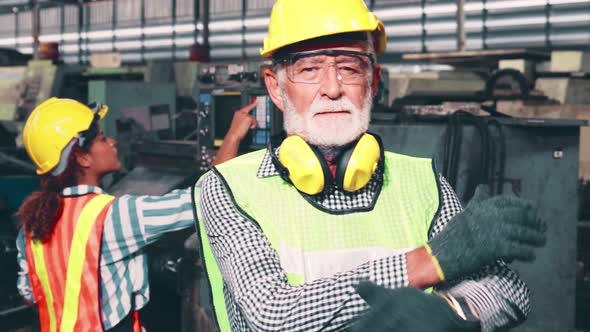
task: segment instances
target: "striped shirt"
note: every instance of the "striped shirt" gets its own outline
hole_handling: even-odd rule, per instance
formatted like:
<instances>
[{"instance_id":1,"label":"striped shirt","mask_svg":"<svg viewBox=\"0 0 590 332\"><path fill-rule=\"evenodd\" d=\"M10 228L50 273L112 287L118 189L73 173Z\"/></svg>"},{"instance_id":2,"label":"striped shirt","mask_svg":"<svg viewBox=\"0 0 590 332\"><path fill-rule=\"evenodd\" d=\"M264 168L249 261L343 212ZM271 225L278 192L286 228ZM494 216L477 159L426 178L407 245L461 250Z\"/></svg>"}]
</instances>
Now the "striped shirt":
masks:
<instances>
[{"instance_id":1,"label":"striped shirt","mask_svg":"<svg viewBox=\"0 0 590 332\"><path fill-rule=\"evenodd\" d=\"M405 255L395 255L363 264L351 270L338 273L330 277L318 279L300 286L292 286L287 280L278 255L256 222L244 217L232 196L231 189L217 171L209 171L199 184L200 188L199 207L202 211L203 221L214 255L223 277L225 300L232 331L344 331L353 324L356 317L367 310L368 306L353 290L353 286L365 279L390 288L407 287L409 283ZM438 288L478 309L483 332L489 332L522 321L530 311L529 290L523 281L501 261L483 269L459 283L442 285ZM326 193L313 196L313 203L331 211L348 211L369 206L377 199L375 181L382 181L375 174L366 187L352 194L346 194L334 186ZM429 238L435 237L462 208L454 191L443 177L439 175L439 191L441 199L438 214L430 228ZM267 151L258 170L259 179L279 175Z\"/></svg>"},{"instance_id":2,"label":"striped shirt","mask_svg":"<svg viewBox=\"0 0 590 332\"><path fill-rule=\"evenodd\" d=\"M114 200L107 213L104 225L100 263L100 284L103 328L107 330L115 326L133 310L138 310L145 306L149 300L148 267L145 248L166 233L194 226L194 221L190 189L173 190L164 196L124 195ZM18 260L20 268L17 281L18 292L28 301L34 302L28 272L25 247L26 241L21 230L17 238ZM62 195L67 197L85 195L91 193L104 193L100 187L81 185L64 189Z\"/></svg>"}]
</instances>

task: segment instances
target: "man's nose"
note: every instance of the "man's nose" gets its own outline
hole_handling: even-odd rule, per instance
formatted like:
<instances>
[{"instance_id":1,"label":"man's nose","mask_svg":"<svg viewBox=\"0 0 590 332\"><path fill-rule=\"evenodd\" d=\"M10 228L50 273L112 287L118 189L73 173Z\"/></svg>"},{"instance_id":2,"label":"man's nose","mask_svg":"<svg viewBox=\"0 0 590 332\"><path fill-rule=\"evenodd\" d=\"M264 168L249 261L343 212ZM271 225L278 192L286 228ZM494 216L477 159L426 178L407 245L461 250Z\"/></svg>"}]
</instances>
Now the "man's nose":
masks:
<instances>
[{"instance_id":1,"label":"man's nose","mask_svg":"<svg viewBox=\"0 0 590 332\"><path fill-rule=\"evenodd\" d=\"M325 70L324 75L322 79L320 90L321 94L331 99L337 99L341 97L342 93L342 78L340 74L336 68L335 64L329 64Z\"/></svg>"},{"instance_id":2,"label":"man's nose","mask_svg":"<svg viewBox=\"0 0 590 332\"><path fill-rule=\"evenodd\" d=\"M109 138L109 144L114 147L115 146L117 145L117 141L114 138L110 137Z\"/></svg>"}]
</instances>

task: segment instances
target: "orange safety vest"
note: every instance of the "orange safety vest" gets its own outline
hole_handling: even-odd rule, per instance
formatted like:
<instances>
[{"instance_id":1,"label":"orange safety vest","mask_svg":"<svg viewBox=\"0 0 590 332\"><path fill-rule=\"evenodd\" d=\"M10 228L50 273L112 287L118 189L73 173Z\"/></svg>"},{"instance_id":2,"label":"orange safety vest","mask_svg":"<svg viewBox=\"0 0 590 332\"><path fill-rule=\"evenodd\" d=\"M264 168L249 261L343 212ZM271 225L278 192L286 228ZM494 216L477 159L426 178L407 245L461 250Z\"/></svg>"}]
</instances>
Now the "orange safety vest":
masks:
<instances>
[{"instance_id":1,"label":"orange safety vest","mask_svg":"<svg viewBox=\"0 0 590 332\"><path fill-rule=\"evenodd\" d=\"M41 332L103 331L100 306L99 283L99 270L100 252L104 222L108 208L114 200L113 196L101 194L90 194L81 196L63 198L63 212L55 227L51 238L44 243L27 237L26 254L32 291L39 310Z\"/></svg>"}]
</instances>

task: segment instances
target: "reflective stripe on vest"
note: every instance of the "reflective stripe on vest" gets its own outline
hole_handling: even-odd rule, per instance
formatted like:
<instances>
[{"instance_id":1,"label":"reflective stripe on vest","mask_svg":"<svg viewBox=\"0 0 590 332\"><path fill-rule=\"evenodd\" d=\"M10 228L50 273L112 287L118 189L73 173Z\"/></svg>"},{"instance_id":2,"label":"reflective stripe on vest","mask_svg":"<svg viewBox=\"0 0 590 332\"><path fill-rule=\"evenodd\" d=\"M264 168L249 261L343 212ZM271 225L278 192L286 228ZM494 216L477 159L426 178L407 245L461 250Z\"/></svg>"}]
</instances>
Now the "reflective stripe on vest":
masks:
<instances>
[{"instance_id":1,"label":"reflective stripe on vest","mask_svg":"<svg viewBox=\"0 0 590 332\"><path fill-rule=\"evenodd\" d=\"M219 268L215 261L208 239L200 213L200 209L196 209L197 213L197 221L198 225L197 230L201 245L201 253L203 257L203 261L205 272L209 280L212 299L211 299L214 310L218 331L223 332L227 332L231 331L230 324L225 304L223 292L223 282L221 273ZM195 202L198 202L198 190L193 191Z\"/></svg>"},{"instance_id":2,"label":"reflective stripe on vest","mask_svg":"<svg viewBox=\"0 0 590 332\"><path fill-rule=\"evenodd\" d=\"M41 282L45 295L46 301L43 305L45 306L49 316L50 332L56 332L56 321L54 308L52 304L53 302L53 296L49 282L49 278L46 266L45 265L45 260L42 246L39 241L32 241L31 246L35 261L36 265L36 272Z\"/></svg>"},{"instance_id":3,"label":"reflective stripe on vest","mask_svg":"<svg viewBox=\"0 0 590 332\"><path fill-rule=\"evenodd\" d=\"M261 150L231 160L215 167L231 191L234 201L245 216L250 216L260 227L279 256L289 282L294 286L355 268L364 263L408 251L426 243L431 222L437 216L439 205L439 190L431 159L416 158L385 152L385 167L382 190L372 209L342 214L331 214L317 209L308 202L290 185L277 176L256 178L257 171L265 152ZM220 305L224 300L221 277L217 264L211 254L199 209L196 203L197 213L207 275L211 285L218 325L229 324L219 320L226 319L227 314L218 313L219 309L228 310ZM194 201L198 202L199 182L195 188Z\"/></svg>"},{"instance_id":4,"label":"reflective stripe on vest","mask_svg":"<svg viewBox=\"0 0 590 332\"><path fill-rule=\"evenodd\" d=\"M34 269L30 270L40 281L41 290L32 283L33 288L39 307L41 317L45 316L50 322L40 321L45 332L49 324L49 332L56 332L56 325L60 322L59 331L64 332L73 331L78 321L81 290L90 287L96 287L89 292L97 298L93 300L96 304L95 308L88 311L96 311L95 320L100 318L98 292L98 285L88 285L83 278L83 274L87 260L88 250L100 250L100 240L107 206L114 200L114 196L100 194L88 197L72 198L72 200L86 199L77 218L70 241L69 255L67 259L67 267L65 273L65 283L63 291L63 304L61 308L61 315L56 314L54 305L62 305L54 302L61 300L55 297L53 291L58 285L51 282L55 276L50 277L50 272L47 268L44 251L49 249L40 241L29 241L29 246L33 255L34 263ZM89 272L98 274L98 253L93 253L92 266L86 268ZM64 209L64 213L75 213L76 201L71 204L70 212ZM98 232L93 235L93 247L89 248L89 240L93 232ZM72 215L66 215L60 219L76 218ZM43 308L47 310L48 315L41 315ZM102 324L100 327L95 326L91 328L102 330ZM59 227L69 227L67 222ZM40 300L46 303L39 303Z\"/></svg>"}]
</instances>

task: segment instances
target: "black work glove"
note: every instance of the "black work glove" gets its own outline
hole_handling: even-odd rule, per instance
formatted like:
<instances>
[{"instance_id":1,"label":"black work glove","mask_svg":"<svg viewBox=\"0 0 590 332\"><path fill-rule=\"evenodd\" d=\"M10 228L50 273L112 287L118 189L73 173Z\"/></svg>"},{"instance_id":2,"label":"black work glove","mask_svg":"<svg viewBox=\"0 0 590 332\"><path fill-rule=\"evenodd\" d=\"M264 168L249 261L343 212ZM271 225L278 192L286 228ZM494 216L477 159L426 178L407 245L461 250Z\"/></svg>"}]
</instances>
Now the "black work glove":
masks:
<instances>
[{"instance_id":1,"label":"black work glove","mask_svg":"<svg viewBox=\"0 0 590 332\"><path fill-rule=\"evenodd\" d=\"M432 254L437 258L446 280L451 280L474 272L484 266L495 262L500 259L510 261L514 260L531 261L535 258L534 249L544 245L546 240L545 235L546 225L537 218L537 210L531 202L512 195L501 195L489 198L489 190L485 186L479 185L471 201L463 211L453 217L441 232L428 242L432 250Z\"/></svg>"},{"instance_id":2,"label":"black work glove","mask_svg":"<svg viewBox=\"0 0 590 332\"><path fill-rule=\"evenodd\" d=\"M366 301L370 307L369 311L358 320L351 328L351 332L363 332L367 331L376 332L471 332L480 331L480 321L468 320L462 320L447 301L440 296L427 294L419 289L406 287L395 289L390 289L367 282L363 282L356 287L358 294Z\"/></svg>"}]
</instances>

